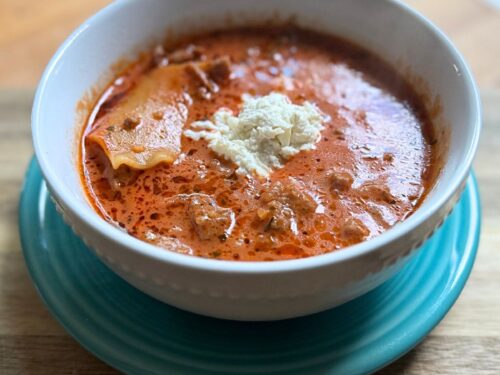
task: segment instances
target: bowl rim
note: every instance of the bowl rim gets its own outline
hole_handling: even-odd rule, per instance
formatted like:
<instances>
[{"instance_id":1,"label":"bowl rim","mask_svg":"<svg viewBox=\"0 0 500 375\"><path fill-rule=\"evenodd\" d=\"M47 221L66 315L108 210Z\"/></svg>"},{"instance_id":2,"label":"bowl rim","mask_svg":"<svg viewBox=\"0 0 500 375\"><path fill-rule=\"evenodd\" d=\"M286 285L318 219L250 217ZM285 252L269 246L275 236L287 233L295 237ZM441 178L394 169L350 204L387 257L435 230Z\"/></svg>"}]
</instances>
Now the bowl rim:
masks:
<instances>
[{"instance_id":1,"label":"bowl rim","mask_svg":"<svg viewBox=\"0 0 500 375\"><path fill-rule=\"evenodd\" d=\"M337 263L342 263L375 251L407 234L430 218L451 199L468 175L478 144L481 127L481 110L479 93L470 69L460 53L447 36L427 18L409 6L398 0L384 0L384 2L408 14L435 35L443 47L447 49L461 73L471 102L473 129L473 135L469 142L468 148L464 151L464 161L454 173L454 177L443 194L439 195L433 205L428 206L424 203L408 218L376 237L337 251L305 258L267 262L251 261L239 262L228 260L210 259L180 254L166 250L138 239L120 230L100 217L92 208L94 216L81 209L81 204L73 199L67 190L58 188L52 181L57 181L55 170L50 166L42 151L41 138L40 114L43 110L42 104L46 87L59 63L64 57L66 51L81 34L94 23L111 16L125 6L138 0L121 0L110 4L99 11L84 22L66 39L53 56L45 69L36 92L32 109L31 124L33 142L35 153L44 177L51 188L52 193L63 203L62 205L87 226L121 246L122 248L150 259L186 268L224 273L240 273L245 274L278 273L324 267Z\"/></svg>"}]
</instances>

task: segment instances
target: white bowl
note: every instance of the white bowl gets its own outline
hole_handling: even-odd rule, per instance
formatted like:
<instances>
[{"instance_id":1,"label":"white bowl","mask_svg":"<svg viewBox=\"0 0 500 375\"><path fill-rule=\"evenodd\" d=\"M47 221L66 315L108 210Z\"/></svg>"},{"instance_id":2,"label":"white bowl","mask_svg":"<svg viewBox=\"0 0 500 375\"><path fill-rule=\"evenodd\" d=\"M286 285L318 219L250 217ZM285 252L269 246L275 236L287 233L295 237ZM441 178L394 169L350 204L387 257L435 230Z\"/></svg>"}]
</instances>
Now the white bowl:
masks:
<instances>
[{"instance_id":1,"label":"white bowl","mask_svg":"<svg viewBox=\"0 0 500 375\"><path fill-rule=\"evenodd\" d=\"M215 317L242 320L274 320L310 314L339 305L376 287L400 269L443 221L457 201L468 175L480 132L480 105L477 91L469 70L459 53L446 37L426 19L403 4L394 1L350 0L287 0L250 1L228 0L199 1L195 0L127 0L114 3L101 11L82 25L64 42L47 67L37 91L32 114L32 129L35 151L49 189L69 224L110 268L134 286L160 300L183 309ZM271 262L237 262L213 260L187 256L164 250L129 236L105 221L92 209L84 195L76 163L76 135L81 126L77 111L78 102L98 83L109 77L111 66L117 61L161 41L168 30L181 34L233 25L252 24L277 15L284 19L294 16L298 24L324 32L342 36L375 52L396 67L410 72L427 84L427 90L439 100L442 106L442 115L438 125L448 130L449 148L443 170L436 185L418 210L406 220L378 237L343 250L305 259Z\"/></svg>"}]
</instances>

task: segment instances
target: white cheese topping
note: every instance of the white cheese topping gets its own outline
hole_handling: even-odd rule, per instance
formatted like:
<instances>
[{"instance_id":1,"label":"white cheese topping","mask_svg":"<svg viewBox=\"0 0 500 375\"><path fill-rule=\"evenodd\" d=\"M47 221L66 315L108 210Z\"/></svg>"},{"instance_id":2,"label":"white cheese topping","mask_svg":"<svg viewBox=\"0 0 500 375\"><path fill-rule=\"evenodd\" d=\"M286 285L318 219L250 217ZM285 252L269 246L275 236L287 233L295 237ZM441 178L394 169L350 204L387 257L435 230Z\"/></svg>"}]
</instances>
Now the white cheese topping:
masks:
<instances>
[{"instance_id":1,"label":"white cheese topping","mask_svg":"<svg viewBox=\"0 0 500 375\"><path fill-rule=\"evenodd\" d=\"M323 128L323 116L316 106L308 102L298 105L291 103L288 97L279 93L272 93L262 97L252 97L244 94L242 108L238 116L234 116L230 110L224 108L217 111L214 115L212 120L192 122L190 129L184 131L185 136L195 140L204 139L208 141L208 147L216 153L238 165L237 172L241 174L255 173L264 177L268 176L273 168L283 168L283 161L287 159L301 151L314 149Z\"/></svg>"}]
</instances>

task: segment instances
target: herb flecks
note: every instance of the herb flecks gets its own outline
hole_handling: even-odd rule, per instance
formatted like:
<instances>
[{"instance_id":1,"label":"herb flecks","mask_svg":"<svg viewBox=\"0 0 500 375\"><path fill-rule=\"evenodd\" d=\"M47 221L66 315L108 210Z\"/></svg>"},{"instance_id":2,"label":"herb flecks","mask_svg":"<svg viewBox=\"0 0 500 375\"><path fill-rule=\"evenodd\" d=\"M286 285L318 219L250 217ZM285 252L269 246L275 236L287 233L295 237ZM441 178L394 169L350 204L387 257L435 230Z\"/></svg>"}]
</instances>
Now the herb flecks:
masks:
<instances>
[{"instance_id":1,"label":"herb flecks","mask_svg":"<svg viewBox=\"0 0 500 375\"><path fill-rule=\"evenodd\" d=\"M217 250L216 251L210 252L209 255L214 258L217 258L221 256L221 251Z\"/></svg>"}]
</instances>

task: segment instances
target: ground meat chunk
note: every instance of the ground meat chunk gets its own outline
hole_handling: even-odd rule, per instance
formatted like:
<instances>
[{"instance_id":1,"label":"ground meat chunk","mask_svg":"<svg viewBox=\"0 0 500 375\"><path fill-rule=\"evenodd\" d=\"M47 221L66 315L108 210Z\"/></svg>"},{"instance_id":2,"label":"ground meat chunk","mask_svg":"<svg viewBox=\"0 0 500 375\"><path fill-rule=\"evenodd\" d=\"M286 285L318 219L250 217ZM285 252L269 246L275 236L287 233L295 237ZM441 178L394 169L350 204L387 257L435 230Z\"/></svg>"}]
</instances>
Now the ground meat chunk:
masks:
<instances>
[{"instance_id":1,"label":"ground meat chunk","mask_svg":"<svg viewBox=\"0 0 500 375\"><path fill-rule=\"evenodd\" d=\"M187 213L194 229L201 240L218 239L224 240L231 232L235 220L233 211L231 209L218 206L213 197L203 194L193 194L189 199L187 207Z\"/></svg>"},{"instance_id":2,"label":"ground meat chunk","mask_svg":"<svg viewBox=\"0 0 500 375\"><path fill-rule=\"evenodd\" d=\"M265 222L265 226L266 230L273 229L273 230L282 231L290 230L295 233L298 231L296 219L297 215L301 215L314 213L318 205L314 199L304 186L297 181L291 179L289 184L277 183L270 189L262 193L261 200L263 204L262 208L258 210L257 215L260 220Z\"/></svg>"},{"instance_id":3,"label":"ground meat chunk","mask_svg":"<svg viewBox=\"0 0 500 375\"><path fill-rule=\"evenodd\" d=\"M196 87L195 93L204 99L210 99L213 94L218 92L220 88L219 86L227 83L230 76L230 60L226 57L222 57L210 62L205 62L201 64L197 63L189 63L186 67L186 72L191 76Z\"/></svg>"},{"instance_id":4,"label":"ground meat chunk","mask_svg":"<svg viewBox=\"0 0 500 375\"><path fill-rule=\"evenodd\" d=\"M358 243L365 239L370 233L369 229L358 219L353 218L349 218L343 224L341 233L343 238L353 243Z\"/></svg>"},{"instance_id":5,"label":"ground meat chunk","mask_svg":"<svg viewBox=\"0 0 500 375\"><path fill-rule=\"evenodd\" d=\"M327 173L327 175L331 184L331 188L336 191L345 191L349 190L353 182L353 178L351 174L347 172L333 170Z\"/></svg>"},{"instance_id":6,"label":"ground meat chunk","mask_svg":"<svg viewBox=\"0 0 500 375\"><path fill-rule=\"evenodd\" d=\"M262 194L262 202L267 203L273 201L278 201L288 206L298 213L311 213L315 211L318 205L318 204L307 190L305 186L295 179L290 179L288 184L284 184L278 181L273 187Z\"/></svg>"},{"instance_id":7,"label":"ground meat chunk","mask_svg":"<svg viewBox=\"0 0 500 375\"><path fill-rule=\"evenodd\" d=\"M361 187L359 191L361 197L365 199L374 201L383 202L390 204L396 203L396 198L392 194L389 189L386 185L376 184L370 184Z\"/></svg>"},{"instance_id":8,"label":"ground meat chunk","mask_svg":"<svg viewBox=\"0 0 500 375\"><path fill-rule=\"evenodd\" d=\"M260 211L260 215L267 221L266 226L266 230L270 229L282 232L290 230L294 233L297 233L297 226L295 218L295 213L291 208L280 202L275 200L270 202L269 203L264 211ZM261 214L264 212L264 215Z\"/></svg>"},{"instance_id":9,"label":"ground meat chunk","mask_svg":"<svg viewBox=\"0 0 500 375\"><path fill-rule=\"evenodd\" d=\"M230 65L230 61L229 57L225 56L212 61L208 64L207 73L210 79L220 85L225 83L229 80L231 72Z\"/></svg>"},{"instance_id":10,"label":"ground meat chunk","mask_svg":"<svg viewBox=\"0 0 500 375\"><path fill-rule=\"evenodd\" d=\"M205 88L212 93L217 92L219 88L216 83L211 80L203 69L197 64L190 63L186 66L186 70L193 78L196 84L200 86Z\"/></svg>"},{"instance_id":11,"label":"ground meat chunk","mask_svg":"<svg viewBox=\"0 0 500 375\"><path fill-rule=\"evenodd\" d=\"M383 161L389 162L393 162L394 160L394 154L390 152L385 152L383 155Z\"/></svg>"}]
</instances>

